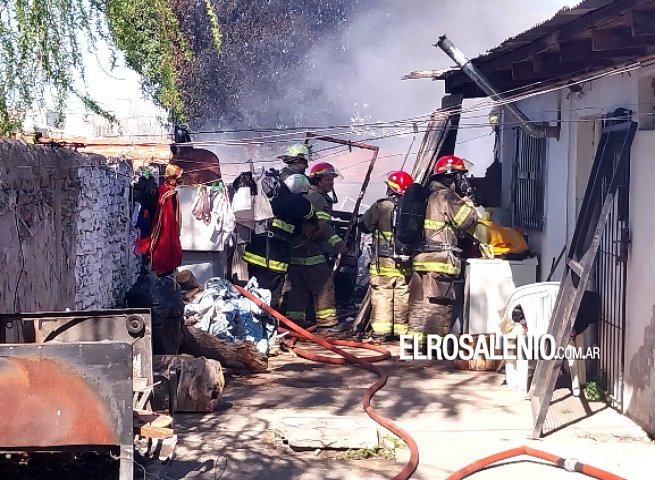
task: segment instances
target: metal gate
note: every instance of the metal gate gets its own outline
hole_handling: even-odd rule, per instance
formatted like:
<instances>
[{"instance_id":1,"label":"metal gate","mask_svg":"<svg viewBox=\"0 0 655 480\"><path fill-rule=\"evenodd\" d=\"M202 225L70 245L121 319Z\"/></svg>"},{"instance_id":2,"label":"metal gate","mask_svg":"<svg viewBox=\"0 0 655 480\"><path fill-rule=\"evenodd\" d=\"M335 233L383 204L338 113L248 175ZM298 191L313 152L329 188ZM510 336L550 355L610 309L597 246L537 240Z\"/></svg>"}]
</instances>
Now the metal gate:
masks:
<instances>
[{"instance_id":1,"label":"metal gate","mask_svg":"<svg viewBox=\"0 0 655 480\"><path fill-rule=\"evenodd\" d=\"M625 260L628 254L629 238L627 227L629 158L631 146L637 129L637 123L631 120L631 111L619 108L606 116L599 145L567 257L565 269L547 334L554 335L556 347L564 348L568 342L572 324L578 314L584 293L589 285L593 285L592 272L597 271L596 286L600 288L603 299L603 318L600 323L603 364L606 381L605 389L611 404L619 406L622 400L623 358L625 311ZM538 360L530 393L534 423L533 438L541 438L546 415L552 400L556 382L562 363L562 358ZM617 268L623 262L623 268Z\"/></svg>"},{"instance_id":2,"label":"metal gate","mask_svg":"<svg viewBox=\"0 0 655 480\"><path fill-rule=\"evenodd\" d=\"M596 376L600 387L606 392L606 400L612 407L622 410L623 404L624 355L626 308L627 263L629 251L630 236L629 225L629 199L630 163L629 159L618 173L618 187L609 218L603 231L596 259L595 284L600 300L598 327L598 340L600 348L600 355L596 367ZM618 162L627 131L613 131L609 134L604 127L602 135L609 135L608 142L599 145L605 145L606 154L614 158L613 167ZM603 194L608 190L613 169L608 169L602 180Z\"/></svg>"}]
</instances>

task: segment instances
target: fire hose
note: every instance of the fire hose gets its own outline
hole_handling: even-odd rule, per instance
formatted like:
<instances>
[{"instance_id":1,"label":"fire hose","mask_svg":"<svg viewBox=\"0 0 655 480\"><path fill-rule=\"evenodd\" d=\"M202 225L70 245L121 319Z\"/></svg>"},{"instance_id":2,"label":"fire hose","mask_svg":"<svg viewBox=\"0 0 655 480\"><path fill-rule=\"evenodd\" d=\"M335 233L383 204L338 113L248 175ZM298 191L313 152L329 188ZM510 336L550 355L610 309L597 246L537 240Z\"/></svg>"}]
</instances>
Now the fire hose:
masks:
<instances>
[{"instance_id":1,"label":"fire hose","mask_svg":"<svg viewBox=\"0 0 655 480\"><path fill-rule=\"evenodd\" d=\"M406 480L410 478L418 466L419 454L416 442L408 433L380 414L369 404L375 393L381 389L386 383L388 378L384 371L372 363L390 358L390 352L382 347L371 345L366 345L359 342L343 340L320 338L299 326L238 285L234 287L244 296L252 301L265 311L287 326L293 332L302 338L316 343L324 348L341 356L343 358L324 356L298 349L294 350L308 359L325 363L340 364L350 363L376 374L380 378L367 389L362 398L362 405L365 412L370 418L402 439L408 447L411 453L409 461L392 480ZM340 346L362 348L377 351L380 355L361 358L351 354L335 346Z\"/></svg>"},{"instance_id":2,"label":"fire hose","mask_svg":"<svg viewBox=\"0 0 655 480\"><path fill-rule=\"evenodd\" d=\"M625 480L624 478L594 467L581 463L574 459L565 459L556 455L531 448L527 446L523 446L496 453L482 459L478 460L448 476L446 480L461 480L493 464L506 459L522 455L526 455L548 461L552 463L554 467L562 468L567 471L581 473L593 478L601 480Z\"/></svg>"},{"instance_id":3,"label":"fire hose","mask_svg":"<svg viewBox=\"0 0 655 480\"><path fill-rule=\"evenodd\" d=\"M377 423L398 436L406 444L410 451L410 459L400 472L395 475L392 480L409 480L418 467L419 459L418 446L410 434L376 411L370 404L372 398L386 383L388 378L385 372L372 363L391 358L391 353L384 347L353 341L318 337L308 330L301 327L240 286L233 285L239 292L269 314L287 326L291 336L313 342L328 350L338 354L342 358L320 355L297 347L293 349L299 356L313 361L341 365L349 363L376 374L379 379L365 391L362 400L362 405L366 414ZM502 451L476 461L449 475L445 480L461 480L500 461L517 456L524 455L530 456L551 462L554 466L568 471L581 473L599 480L626 480L621 477L589 465L581 463L574 459L565 459L555 455L525 446L521 446L513 449ZM337 347L340 346L371 350L379 353L379 355L364 357L358 357Z\"/></svg>"}]
</instances>

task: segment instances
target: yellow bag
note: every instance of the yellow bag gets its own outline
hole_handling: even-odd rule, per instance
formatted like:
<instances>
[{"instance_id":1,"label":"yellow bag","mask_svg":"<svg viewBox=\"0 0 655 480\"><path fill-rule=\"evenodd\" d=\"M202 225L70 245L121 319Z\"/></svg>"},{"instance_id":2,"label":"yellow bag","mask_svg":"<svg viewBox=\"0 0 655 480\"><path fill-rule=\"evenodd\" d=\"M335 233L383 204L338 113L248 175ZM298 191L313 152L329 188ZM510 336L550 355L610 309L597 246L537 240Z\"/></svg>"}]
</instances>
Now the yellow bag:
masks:
<instances>
[{"instance_id":1,"label":"yellow bag","mask_svg":"<svg viewBox=\"0 0 655 480\"><path fill-rule=\"evenodd\" d=\"M475 231L475 236L480 243L481 252L485 257L490 258L511 253L518 254L528 251L528 246L522 234L516 229L502 226L492 221L484 219L480 219Z\"/></svg>"}]
</instances>

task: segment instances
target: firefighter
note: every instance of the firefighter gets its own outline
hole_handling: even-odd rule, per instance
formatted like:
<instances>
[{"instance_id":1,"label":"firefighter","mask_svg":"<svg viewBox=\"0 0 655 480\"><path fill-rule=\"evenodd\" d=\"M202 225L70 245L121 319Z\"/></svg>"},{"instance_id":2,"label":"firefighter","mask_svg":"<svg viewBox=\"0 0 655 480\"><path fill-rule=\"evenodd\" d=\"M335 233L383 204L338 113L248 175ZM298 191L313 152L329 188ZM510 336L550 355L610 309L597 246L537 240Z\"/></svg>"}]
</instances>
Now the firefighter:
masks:
<instances>
[{"instance_id":1,"label":"firefighter","mask_svg":"<svg viewBox=\"0 0 655 480\"><path fill-rule=\"evenodd\" d=\"M285 166L280 172L280 179L283 183L288 176L295 174L305 174L308 164L310 153L309 146L305 144L295 144L288 148L287 154L278 156L285 164Z\"/></svg>"},{"instance_id":2,"label":"firefighter","mask_svg":"<svg viewBox=\"0 0 655 480\"><path fill-rule=\"evenodd\" d=\"M253 234L250 242L245 249L243 259L248 265L248 272L250 277L256 277L260 287L271 291L271 306L278 309L286 274L289 265L290 249L290 242L304 235L308 236L318 229L318 222L311 202L305 198L303 194L308 192L309 188L308 178L301 174L289 175L270 203L275 217L268 223L266 232L262 234Z\"/></svg>"},{"instance_id":3,"label":"firefighter","mask_svg":"<svg viewBox=\"0 0 655 480\"><path fill-rule=\"evenodd\" d=\"M312 297L318 333L328 335L342 332L346 329L344 323L339 323L336 314L336 305L334 281L331 268L326 259L324 244L342 254L347 252L346 244L335 232L330 223L333 204L337 202L333 193L334 179L340 175L330 163L321 162L312 167L309 175L310 187L307 198L313 206L319 223L319 229L309 240L298 246L293 246L288 274L288 293L286 299L286 314L290 319L306 325L306 308Z\"/></svg>"},{"instance_id":4,"label":"firefighter","mask_svg":"<svg viewBox=\"0 0 655 480\"><path fill-rule=\"evenodd\" d=\"M454 281L462 270L457 245L457 233L473 231L477 223L478 216L470 201L462 197L462 186L467 185L464 175L468 172L462 158L451 155L439 158L436 162L429 186L430 193L426 209L424 224L424 241L413 259L409 301L410 307L409 333L418 336L419 343L424 344L426 336L431 334L444 335L448 333L451 326L454 301Z\"/></svg>"},{"instance_id":5,"label":"firefighter","mask_svg":"<svg viewBox=\"0 0 655 480\"><path fill-rule=\"evenodd\" d=\"M370 269L371 305L370 324L375 340L408 333L409 296L409 283L411 276L411 258L401 258L395 247L395 214L399 198L404 194L406 189L413 181L411 175L403 171L396 171L389 174L386 181L387 187L387 196L374 203L364 214L361 221L362 230L366 233L372 233L373 239Z\"/></svg>"}]
</instances>

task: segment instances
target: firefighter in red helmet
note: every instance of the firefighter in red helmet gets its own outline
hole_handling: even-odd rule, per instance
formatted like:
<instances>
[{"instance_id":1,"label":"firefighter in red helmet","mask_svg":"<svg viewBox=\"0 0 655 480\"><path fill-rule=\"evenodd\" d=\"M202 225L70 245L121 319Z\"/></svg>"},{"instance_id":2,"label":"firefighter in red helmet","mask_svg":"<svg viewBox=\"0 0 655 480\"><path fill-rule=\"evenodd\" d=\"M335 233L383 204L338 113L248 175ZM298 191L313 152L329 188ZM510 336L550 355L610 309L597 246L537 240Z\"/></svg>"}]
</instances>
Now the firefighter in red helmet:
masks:
<instances>
[{"instance_id":1,"label":"firefighter in red helmet","mask_svg":"<svg viewBox=\"0 0 655 480\"><path fill-rule=\"evenodd\" d=\"M419 338L419 343L424 343L427 334L446 335L451 327L454 302L454 280L459 276L461 268L460 251L457 247L457 237L460 232L472 232L478 221L477 213L471 202L466 197L471 190L466 179L467 168L463 159L452 154L437 159L429 185L430 193L427 204L424 225L424 240L412 262L412 275L410 283L409 314L409 334L413 334Z\"/></svg>"},{"instance_id":2,"label":"firefighter in red helmet","mask_svg":"<svg viewBox=\"0 0 655 480\"><path fill-rule=\"evenodd\" d=\"M286 295L286 313L289 318L301 324L305 323L306 307L312 297L318 333L327 335L339 333L345 330L345 325L339 322L337 318L334 280L331 268L327 262L326 254L335 251L342 254L347 252L346 244L336 233L330 223L333 206L337 202L333 187L335 178L340 176L334 166L325 162L319 162L311 167L309 174L310 187L306 197L312 204L319 224L316 234L299 246L293 245L287 279L288 283Z\"/></svg>"},{"instance_id":3,"label":"firefighter in red helmet","mask_svg":"<svg viewBox=\"0 0 655 480\"><path fill-rule=\"evenodd\" d=\"M361 220L362 231L372 234L372 252L370 268L371 306L370 322L373 338L382 339L408 333L409 295L409 283L411 276L411 257L404 257L395 249L395 216L397 212L399 199L403 196L408 186L414 182L411 175L403 171L393 171L386 178L387 196L375 202L364 214Z\"/></svg>"}]
</instances>

